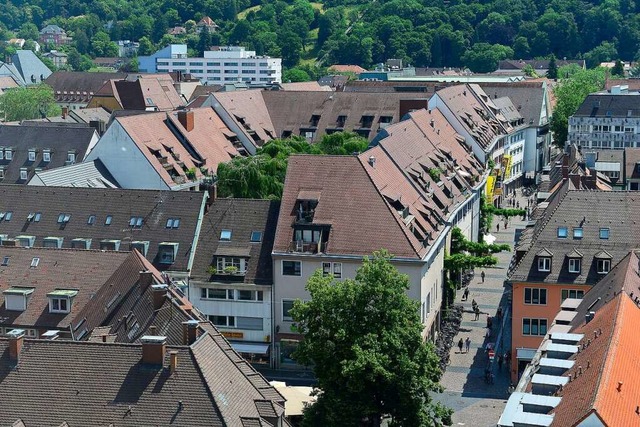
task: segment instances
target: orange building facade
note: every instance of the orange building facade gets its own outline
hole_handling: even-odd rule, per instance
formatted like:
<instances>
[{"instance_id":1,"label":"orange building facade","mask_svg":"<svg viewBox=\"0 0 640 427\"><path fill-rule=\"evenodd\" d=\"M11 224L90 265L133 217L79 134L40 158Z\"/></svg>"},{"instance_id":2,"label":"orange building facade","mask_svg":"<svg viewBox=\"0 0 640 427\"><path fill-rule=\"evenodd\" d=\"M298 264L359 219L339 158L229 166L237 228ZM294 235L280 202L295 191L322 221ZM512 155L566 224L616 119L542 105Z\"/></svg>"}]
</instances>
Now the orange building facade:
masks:
<instances>
[{"instance_id":1,"label":"orange building facade","mask_svg":"<svg viewBox=\"0 0 640 427\"><path fill-rule=\"evenodd\" d=\"M538 283L529 283L513 282L512 305L511 364L510 369L512 381L517 381L520 375L541 343L545 335L560 311L562 302L567 298L581 298L593 286L576 284Z\"/></svg>"}]
</instances>

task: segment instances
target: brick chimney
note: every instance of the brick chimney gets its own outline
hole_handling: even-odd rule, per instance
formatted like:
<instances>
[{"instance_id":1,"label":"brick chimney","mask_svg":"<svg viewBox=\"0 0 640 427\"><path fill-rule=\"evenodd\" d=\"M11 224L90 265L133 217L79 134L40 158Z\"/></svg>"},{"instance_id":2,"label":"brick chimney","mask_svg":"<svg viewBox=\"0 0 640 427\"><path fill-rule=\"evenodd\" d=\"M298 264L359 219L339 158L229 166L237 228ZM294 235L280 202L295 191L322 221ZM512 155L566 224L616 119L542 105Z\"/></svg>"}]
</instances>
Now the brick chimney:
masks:
<instances>
[{"instance_id":1,"label":"brick chimney","mask_svg":"<svg viewBox=\"0 0 640 427\"><path fill-rule=\"evenodd\" d=\"M170 352L170 375L172 375L176 373L178 362L178 351L174 351L176 350Z\"/></svg>"},{"instance_id":2,"label":"brick chimney","mask_svg":"<svg viewBox=\"0 0 640 427\"><path fill-rule=\"evenodd\" d=\"M18 362L21 351L23 344L25 334L25 330L21 329L14 329L7 333L9 340L9 358L13 361Z\"/></svg>"},{"instance_id":3,"label":"brick chimney","mask_svg":"<svg viewBox=\"0 0 640 427\"><path fill-rule=\"evenodd\" d=\"M158 284L154 285L151 285L152 289L153 306L154 310L160 309L164 303L167 295L168 286L165 284Z\"/></svg>"},{"instance_id":4,"label":"brick chimney","mask_svg":"<svg viewBox=\"0 0 640 427\"><path fill-rule=\"evenodd\" d=\"M188 110L184 110L182 111L178 111L178 119L179 121L186 130L187 132L191 132L194 128L195 123L193 111Z\"/></svg>"},{"instance_id":5,"label":"brick chimney","mask_svg":"<svg viewBox=\"0 0 640 427\"><path fill-rule=\"evenodd\" d=\"M183 345L191 345L196 341L197 337L197 333L199 321L195 320L190 320L182 323L183 329Z\"/></svg>"},{"instance_id":6,"label":"brick chimney","mask_svg":"<svg viewBox=\"0 0 640 427\"><path fill-rule=\"evenodd\" d=\"M146 270L144 271L140 271L139 276L139 280L140 288L141 292L144 292L153 282L153 273L150 271Z\"/></svg>"},{"instance_id":7,"label":"brick chimney","mask_svg":"<svg viewBox=\"0 0 640 427\"><path fill-rule=\"evenodd\" d=\"M166 336L160 336L146 335L141 338L142 346L142 363L149 365L163 365L166 351Z\"/></svg>"}]
</instances>

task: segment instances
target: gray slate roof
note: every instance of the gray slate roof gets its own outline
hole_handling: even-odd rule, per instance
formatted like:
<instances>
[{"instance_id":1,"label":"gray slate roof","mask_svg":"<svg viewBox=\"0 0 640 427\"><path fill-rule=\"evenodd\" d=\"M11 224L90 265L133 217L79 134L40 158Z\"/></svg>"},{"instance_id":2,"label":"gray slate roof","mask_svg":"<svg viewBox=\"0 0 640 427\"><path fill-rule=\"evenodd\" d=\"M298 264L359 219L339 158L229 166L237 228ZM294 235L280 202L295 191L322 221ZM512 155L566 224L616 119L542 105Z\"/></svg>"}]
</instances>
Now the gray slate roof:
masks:
<instances>
[{"instance_id":1,"label":"gray slate roof","mask_svg":"<svg viewBox=\"0 0 640 427\"><path fill-rule=\"evenodd\" d=\"M0 185L0 212L13 212L8 222L5 215L0 223L0 234L13 238L19 235L35 236L35 247L43 246L45 237L63 237L62 248L71 248L73 239L80 238L91 239L90 248L99 249L101 240L120 240L120 250L130 250L131 242L148 242L147 258L160 270L185 271L187 267L205 194L201 192L166 192L147 190L137 190L7 185ZM160 264L159 245L163 242L178 243L177 253L174 264ZM171 218L180 219L178 228L167 228L167 221ZM144 219L140 227L129 225L132 217ZM58 223L60 214L66 214L71 217L67 223ZM41 212L40 221L28 220L28 215ZM110 224L106 224L107 215L111 217ZM89 220L91 216L95 216L93 223Z\"/></svg>"},{"instance_id":2,"label":"gray slate roof","mask_svg":"<svg viewBox=\"0 0 640 427\"><path fill-rule=\"evenodd\" d=\"M574 117L620 117L624 118L629 117L637 118L640 117L640 94L636 93L615 95L609 94L592 94L587 96L574 115Z\"/></svg>"},{"instance_id":3,"label":"gray slate roof","mask_svg":"<svg viewBox=\"0 0 640 427\"><path fill-rule=\"evenodd\" d=\"M119 185L99 159L92 161L84 162L52 169L36 172L33 178L29 181L28 185L63 187L80 187L103 188L118 188Z\"/></svg>"},{"instance_id":4,"label":"gray slate roof","mask_svg":"<svg viewBox=\"0 0 640 427\"><path fill-rule=\"evenodd\" d=\"M12 160L7 160L5 155L0 161L0 165L4 170L4 178L0 181L5 184L26 183L34 174L37 169L49 169L63 166L67 164L68 154L73 151L77 162L81 161L86 155L92 140L96 134L94 129L85 125L59 125L40 123L25 122L21 125L0 125L0 147L5 149L12 148ZM27 180L20 180L20 168L27 168ZM43 161L43 153L46 149L50 150L51 156L48 162ZM28 156L31 149L36 149L35 161L30 161Z\"/></svg>"},{"instance_id":5,"label":"gray slate roof","mask_svg":"<svg viewBox=\"0 0 640 427\"><path fill-rule=\"evenodd\" d=\"M574 284L588 284L593 285L602 279L603 275L597 272L597 257L611 255L611 268L632 250L638 247L640 240L640 223L636 221L637 213L640 208L640 192L614 191L568 190L551 203L544 215L535 226L528 251L509 275L509 281L516 282L553 283ZM568 255L575 250L583 254L581 273L568 273ZM538 254L543 249L553 254L551 272L538 272ZM583 238L573 238L573 228L583 227ZM600 239L599 233L601 228L609 228L609 239ZM568 238L557 237L559 227L567 227Z\"/></svg>"},{"instance_id":6,"label":"gray slate roof","mask_svg":"<svg viewBox=\"0 0 640 427\"><path fill-rule=\"evenodd\" d=\"M207 272L207 268L212 265L216 265L216 256L231 256L241 252L250 255L246 274L243 278L243 282L268 285L272 284L272 262L271 255L279 210L279 202L266 200L236 199L228 199L218 199L213 202L204 218L193 268L191 273L192 277L202 280L224 281L228 276L211 275ZM220 241L220 234L223 229L232 231L231 241L226 242ZM262 242L251 242L251 235L254 230L262 232Z\"/></svg>"},{"instance_id":7,"label":"gray slate roof","mask_svg":"<svg viewBox=\"0 0 640 427\"><path fill-rule=\"evenodd\" d=\"M17 50L15 54L12 57L12 61L24 81L27 85L43 83L52 73L51 70L30 50Z\"/></svg>"},{"instance_id":8,"label":"gray slate roof","mask_svg":"<svg viewBox=\"0 0 640 427\"><path fill-rule=\"evenodd\" d=\"M499 84L501 83L479 83L487 95L493 98L509 97L521 115L525 120L525 124L539 125L543 105L545 88L543 82L521 82L517 83Z\"/></svg>"}]
</instances>

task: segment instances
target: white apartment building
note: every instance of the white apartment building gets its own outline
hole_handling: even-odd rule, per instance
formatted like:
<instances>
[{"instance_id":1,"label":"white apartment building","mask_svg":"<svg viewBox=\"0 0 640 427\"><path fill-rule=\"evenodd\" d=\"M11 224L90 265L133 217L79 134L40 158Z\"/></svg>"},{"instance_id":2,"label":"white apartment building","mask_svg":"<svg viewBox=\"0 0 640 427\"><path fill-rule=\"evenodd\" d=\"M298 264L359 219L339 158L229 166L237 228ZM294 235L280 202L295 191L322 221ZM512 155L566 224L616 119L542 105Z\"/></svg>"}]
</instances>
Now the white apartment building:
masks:
<instances>
[{"instance_id":1,"label":"white apartment building","mask_svg":"<svg viewBox=\"0 0 640 427\"><path fill-rule=\"evenodd\" d=\"M273 58L266 56L257 56L255 51L251 51L239 46L222 46L210 51L205 51L203 57L188 57L187 45L181 44L172 44L157 52L152 55L139 57L139 72L158 73L176 72L189 73L200 79L201 83L211 85L215 84L222 85L226 83L241 82L252 84L282 83L282 71L281 58Z\"/></svg>"}]
</instances>

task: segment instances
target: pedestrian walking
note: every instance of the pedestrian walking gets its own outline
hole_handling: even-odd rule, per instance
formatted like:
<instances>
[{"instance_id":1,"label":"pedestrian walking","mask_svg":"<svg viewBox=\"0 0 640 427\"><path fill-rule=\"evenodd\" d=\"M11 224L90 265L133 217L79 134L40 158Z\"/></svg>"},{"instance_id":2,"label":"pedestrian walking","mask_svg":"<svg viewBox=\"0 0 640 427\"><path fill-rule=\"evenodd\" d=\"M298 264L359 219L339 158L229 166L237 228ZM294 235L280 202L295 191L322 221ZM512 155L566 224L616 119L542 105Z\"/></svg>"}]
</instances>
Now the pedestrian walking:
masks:
<instances>
[{"instance_id":1,"label":"pedestrian walking","mask_svg":"<svg viewBox=\"0 0 640 427\"><path fill-rule=\"evenodd\" d=\"M458 344L458 348L459 346L460 353L462 353L464 342L463 344L463 340L464 339L460 338Z\"/></svg>"},{"instance_id":2,"label":"pedestrian walking","mask_svg":"<svg viewBox=\"0 0 640 427\"><path fill-rule=\"evenodd\" d=\"M491 337L491 329L488 327L487 326L485 336L487 339Z\"/></svg>"},{"instance_id":3,"label":"pedestrian walking","mask_svg":"<svg viewBox=\"0 0 640 427\"><path fill-rule=\"evenodd\" d=\"M491 316L487 316L486 325L487 323L487 328L491 329L492 327L492 318Z\"/></svg>"},{"instance_id":4,"label":"pedestrian walking","mask_svg":"<svg viewBox=\"0 0 640 427\"><path fill-rule=\"evenodd\" d=\"M476 305L474 309L475 315L475 319L473 320L479 320L480 311L478 306Z\"/></svg>"},{"instance_id":5,"label":"pedestrian walking","mask_svg":"<svg viewBox=\"0 0 640 427\"><path fill-rule=\"evenodd\" d=\"M501 371L503 362L503 357L500 353L497 357L497 360L499 371Z\"/></svg>"},{"instance_id":6,"label":"pedestrian walking","mask_svg":"<svg viewBox=\"0 0 640 427\"><path fill-rule=\"evenodd\" d=\"M496 315L500 321L502 318L502 307L498 307L496 314Z\"/></svg>"},{"instance_id":7,"label":"pedestrian walking","mask_svg":"<svg viewBox=\"0 0 640 427\"><path fill-rule=\"evenodd\" d=\"M474 298L472 301L472 308L474 312L475 310L475 309L477 306L478 305L476 301L475 300Z\"/></svg>"},{"instance_id":8,"label":"pedestrian walking","mask_svg":"<svg viewBox=\"0 0 640 427\"><path fill-rule=\"evenodd\" d=\"M466 354L467 353L468 353L470 349L471 342L470 337L467 337L465 341Z\"/></svg>"},{"instance_id":9,"label":"pedestrian walking","mask_svg":"<svg viewBox=\"0 0 640 427\"><path fill-rule=\"evenodd\" d=\"M465 288L463 295L463 298L462 298L465 302L468 298L469 292L469 288L467 288L469 287Z\"/></svg>"},{"instance_id":10,"label":"pedestrian walking","mask_svg":"<svg viewBox=\"0 0 640 427\"><path fill-rule=\"evenodd\" d=\"M483 284L485 281L485 273L483 270L481 273L481 278Z\"/></svg>"},{"instance_id":11,"label":"pedestrian walking","mask_svg":"<svg viewBox=\"0 0 640 427\"><path fill-rule=\"evenodd\" d=\"M497 225L496 223L496 227L498 233L499 232L500 226L499 222Z\"/></svg>"}]
</instances>

